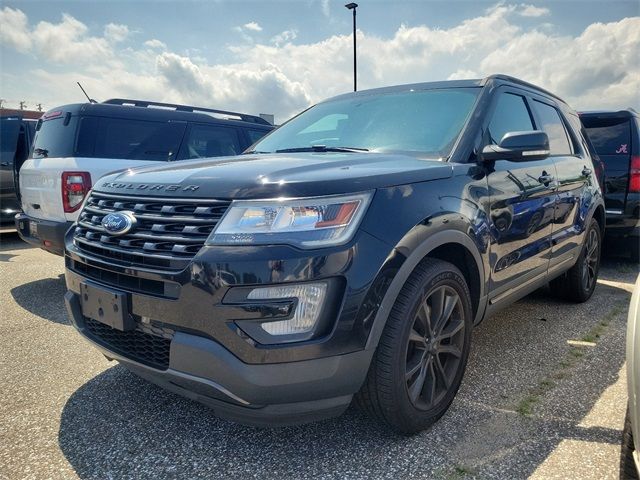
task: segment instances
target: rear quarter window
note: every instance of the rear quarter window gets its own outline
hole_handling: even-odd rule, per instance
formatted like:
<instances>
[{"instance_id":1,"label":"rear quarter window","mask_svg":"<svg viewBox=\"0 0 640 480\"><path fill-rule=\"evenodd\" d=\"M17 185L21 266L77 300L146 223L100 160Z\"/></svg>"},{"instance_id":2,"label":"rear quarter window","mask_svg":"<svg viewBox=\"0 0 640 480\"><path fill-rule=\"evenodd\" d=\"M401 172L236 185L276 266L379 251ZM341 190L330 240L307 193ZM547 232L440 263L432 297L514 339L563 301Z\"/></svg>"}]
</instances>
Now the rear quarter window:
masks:
<instances>
[{"instance_id":1,"label":"rear quarter window","mask_svg":"<svg viewBox=\"0 0 640 480\"><path fill-rule=\"evenodd\" d=\"M74 156L75 137L78 119L75 115L67 118L66 114L58 117L46 120L41 120L36 131L32 153L33 158L54 157L61 158Z\"/></svg>"},{"instance_id":2,"label":"rear quarter window","mask_svg":"<svg viewBox=\"0 0 640 480\"><path fill-rule=\"evenodd\" d=\"M629 118L612 118L608 119L583 117L582 122L593 145L599 155L631 155L631 127Z\"/></svg>"}]
</instances>

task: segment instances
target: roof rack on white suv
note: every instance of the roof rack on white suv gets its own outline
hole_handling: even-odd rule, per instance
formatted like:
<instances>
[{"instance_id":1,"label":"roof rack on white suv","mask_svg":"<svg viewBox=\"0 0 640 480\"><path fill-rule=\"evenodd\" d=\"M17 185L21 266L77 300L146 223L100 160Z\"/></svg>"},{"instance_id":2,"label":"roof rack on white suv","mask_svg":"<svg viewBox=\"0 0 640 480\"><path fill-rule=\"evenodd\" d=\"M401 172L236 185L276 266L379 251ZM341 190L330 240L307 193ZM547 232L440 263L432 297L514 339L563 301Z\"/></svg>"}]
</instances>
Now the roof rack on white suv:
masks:
<instances>
[{"instance_id":1,"label":"roof rack on white suv","mask_svg":"<svg viewBox=\"0 0 640 480\"><path fill-rule=\"evenodd\" d=\"M266 120L258 116L247 114L229 111L192 106L186 105L130 99L115 98L101 102L105 104L150 108L161 108L179 111L210 114L217 114L222 116L223 118L234 117L246 122L270 125Z\"/></svg>"}]
</instances>

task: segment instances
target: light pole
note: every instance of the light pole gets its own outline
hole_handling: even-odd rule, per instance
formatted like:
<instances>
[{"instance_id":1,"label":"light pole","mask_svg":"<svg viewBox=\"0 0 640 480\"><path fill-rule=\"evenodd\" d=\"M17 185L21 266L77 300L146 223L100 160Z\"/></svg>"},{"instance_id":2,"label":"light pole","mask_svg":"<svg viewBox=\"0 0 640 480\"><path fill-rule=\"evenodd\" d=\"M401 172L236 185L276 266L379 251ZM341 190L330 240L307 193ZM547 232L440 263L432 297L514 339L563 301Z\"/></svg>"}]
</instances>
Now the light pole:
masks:
<instances>
[{"instance_id":1,"label":"light pole","mask_svg":"<svg viewBox=\"0 0 640 480\"><path fill-rule=\"evenodd\" d=\"M356 10L359 4L353 3L349 3L344 6L353 12L353 67L354 73L353 71L354 85L354 92L357 91L357 77L356 42Z\"/></svg>"}]
</instances>

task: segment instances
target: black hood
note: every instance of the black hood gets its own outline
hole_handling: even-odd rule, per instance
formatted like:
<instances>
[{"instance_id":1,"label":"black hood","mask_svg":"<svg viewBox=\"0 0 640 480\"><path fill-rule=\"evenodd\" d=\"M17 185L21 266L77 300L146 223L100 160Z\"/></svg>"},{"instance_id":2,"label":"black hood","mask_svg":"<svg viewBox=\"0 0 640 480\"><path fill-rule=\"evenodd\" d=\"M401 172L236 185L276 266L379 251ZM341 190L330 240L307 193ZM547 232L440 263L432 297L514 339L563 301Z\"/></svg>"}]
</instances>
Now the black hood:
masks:
<instances>
[{"instance_id":1,"label":"black hood","mask_svg":"<svg viewBox=\"0 0 640 480\"><path fill-rule=\"evenodd\" d=\"M439 160L423 160L406 155L371 153L295 153L291 154L266 154L211 158L202 160L165 163L160 166L135 168L106 176L95 183L94 190L100 192L131 195L234 199L317 196L364 191L379 188L450 177L452 173L452 166Z\"/></svg>"}]
</instances>

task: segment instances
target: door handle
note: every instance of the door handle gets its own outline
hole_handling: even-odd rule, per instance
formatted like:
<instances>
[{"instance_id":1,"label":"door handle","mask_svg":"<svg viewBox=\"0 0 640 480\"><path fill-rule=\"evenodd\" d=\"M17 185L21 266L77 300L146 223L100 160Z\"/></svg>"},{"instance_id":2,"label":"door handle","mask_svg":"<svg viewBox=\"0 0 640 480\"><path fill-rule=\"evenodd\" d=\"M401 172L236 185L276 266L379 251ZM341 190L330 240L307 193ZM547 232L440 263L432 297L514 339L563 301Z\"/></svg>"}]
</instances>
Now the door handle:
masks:
<instances>
[{"instance_id":1,"label":"door handle","mask_svg":"<svg viewBox=\"0 0 640 480\"><path fill-rule=\"evenodd\" d=\"M585 177L589 176L592 172L593 171L589 168L585 166L582 171L582 176L586 176Z\"/></svg>"},{"instance_id":2,"label":"door handle","mask_svg":"<svg viewBox=\"0 0 640 480\"><path fill-rule=\"evenodd\" d=\"M545 186L552 182L554 179L555 178L551 175L544 173L538 178L539 183L544 184Z\"/></svg>"}]
</instances>

